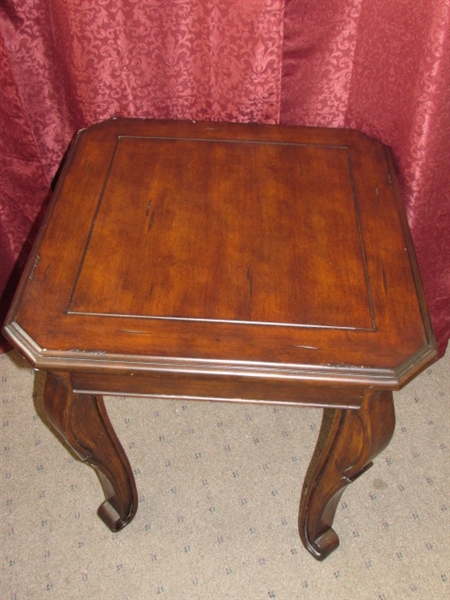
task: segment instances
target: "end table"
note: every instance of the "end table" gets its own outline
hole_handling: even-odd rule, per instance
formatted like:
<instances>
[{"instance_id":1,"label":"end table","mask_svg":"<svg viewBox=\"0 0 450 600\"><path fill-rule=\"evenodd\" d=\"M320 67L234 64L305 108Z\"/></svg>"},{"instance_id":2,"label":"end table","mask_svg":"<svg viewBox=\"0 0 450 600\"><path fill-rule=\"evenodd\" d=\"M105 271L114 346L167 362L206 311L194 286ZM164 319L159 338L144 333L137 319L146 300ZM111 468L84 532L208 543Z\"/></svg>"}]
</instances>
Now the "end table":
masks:
<instances>
[{"instance_id":1,"label":"end table","mask_svg":"<svg viewBox=\"0 0 450 600\"><path fill-rule=\"evenodd\" d=\"M4 327L4 334L36 368L47 372L44 402L47 417L81 459L96 469L106 496L98 514L113 532L130 522L137 509L137 492L130 464L107 416L102 396L114 394L199 400L287 404L325 408L322 430L305 482L300 506L299 529L303 544L318 561L329 555L340 543L331 525L342 491L369 467L373 458L390 443L395 421L392 391L400 389L438 356L389 149L380 143L352 130L233 124L113 119L79 132L73 142L50 207Z\"/></svg>"}]
</instances>

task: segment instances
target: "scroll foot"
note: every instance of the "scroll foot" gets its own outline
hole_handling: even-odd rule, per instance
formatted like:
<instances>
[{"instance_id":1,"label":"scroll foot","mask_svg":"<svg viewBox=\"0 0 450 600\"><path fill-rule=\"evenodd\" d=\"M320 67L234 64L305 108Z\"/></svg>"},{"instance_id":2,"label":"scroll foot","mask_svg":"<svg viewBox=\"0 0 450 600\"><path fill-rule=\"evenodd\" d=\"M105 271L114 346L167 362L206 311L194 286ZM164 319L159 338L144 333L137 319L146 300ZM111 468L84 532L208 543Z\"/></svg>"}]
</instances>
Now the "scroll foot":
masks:
<instances>
[{"instance_id":1,"label":"scroll foot","mask_svg":"<svg viewBox=\"0 0 450 600\"><path fill-rule=\"evenodd\" d=\"M304 484L300 506L299 519L299 534L304 545L316 560L323 560L339 546L339 539L332 526L337 506L345 488L369 468L372 464L372 460L387 446L393 435L395 424L395 417L392 394L390 391L366 392L360 409L325 409L319 439Z\"/></svg>"},{"instance_id":2,"label":"scroll foot","mask_svg":"<svg viewBox=\"0 0 450 600\"><path fill-rule=\"evenodd\" d=\"M81 460L95 469L101 483L105 496L105 500L98 510L98 515L112 532L118 531L125 527L135 516L138 504L136 487L132 471L125 453L115 433L106 411L102 396L73 393L69 374L48 372L46 380L43 403L45 414L53 426L61 435L69 446Z\"/></svg>"}]
</instances>

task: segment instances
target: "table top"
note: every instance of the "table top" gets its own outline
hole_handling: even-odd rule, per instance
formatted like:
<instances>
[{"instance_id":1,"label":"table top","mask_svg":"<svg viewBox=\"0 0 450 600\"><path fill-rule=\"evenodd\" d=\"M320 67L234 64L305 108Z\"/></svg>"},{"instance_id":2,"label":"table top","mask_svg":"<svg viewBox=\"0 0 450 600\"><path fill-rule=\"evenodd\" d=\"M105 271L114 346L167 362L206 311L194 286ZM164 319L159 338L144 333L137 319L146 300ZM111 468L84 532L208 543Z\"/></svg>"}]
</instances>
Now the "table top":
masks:
<instances>
[{"instance_id":1,"label":"table top","mask_svg":"<svg viewBox=\"0 0 450 600\"><path fill-rule=\"evenodd\" d=\"M42 229L7 320L5 334L37 367L126 372L133 369L269 376L399 388L436 357L436 348L389 149L360 133L348 130L233 124L114 119L79 132L73 142Z\"/></svg>"}]
</instances>

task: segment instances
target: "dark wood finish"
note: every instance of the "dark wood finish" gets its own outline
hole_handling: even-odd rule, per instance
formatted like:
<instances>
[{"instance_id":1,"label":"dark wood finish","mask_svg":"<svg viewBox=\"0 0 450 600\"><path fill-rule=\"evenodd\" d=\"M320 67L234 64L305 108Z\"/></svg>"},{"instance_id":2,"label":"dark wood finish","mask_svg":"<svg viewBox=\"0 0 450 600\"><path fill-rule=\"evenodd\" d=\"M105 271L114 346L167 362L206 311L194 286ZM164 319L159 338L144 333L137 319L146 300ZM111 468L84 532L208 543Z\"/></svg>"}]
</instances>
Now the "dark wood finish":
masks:
<instances>
[{"instance_id":1,"label":"dark wood finish","mask_svg":"<svg viewBox=\"0 0 450 600\"><path fill-rule=\"evenodd\" d=\"M359 410L325 409L317 446L306 477L303 490L299 515L299 532L305 546L316 559L323 560L339 545L339 539L332 527L337 505L346 487L366 471L373 463L371 462L388 444L394 432L395 418L392 391L373 392L368 391Z\"/></svg>"},{"instance_id":2,"label":"dark wood finish","mask_svg":"<svg viewBox=\"0 0 450 600\"><path fill-rule=\"evenodd\" d=\"M112 531L119 531L131 521L136 513L138 502L134 477L126 455L115 433L108 417L102 396L73 393L69 374L47 372L43 402L45 415L50 423L62 436L65 442L78 458L94 468L99 478L105 495L105 500L98 509L99 516Z\"/></svg>"},{"instance_id":3,"label":"dark wood finish","mask_svg":"<svg viewBox=\"0 0 450 600\"><path fill-rule=\"evenodd\" d=\"M338 496L390 440L394 421L391 390L398 390L438 357L390 154L382 144L354 131L292 127L115 119L80 132L74 140L44 224L6 322L4 334L38 368L50 371L45 396L47 415L72 448L98 471L107 498L99 513L110 528L119 529L132 519L137 506L135 485L129 464L108 420L100 395L109 394L321 406L326 409L325 443L316 450L301 503L299 524L302 540L314 557L321 559L334 549L338 540L331 527Z\"/></svg>"}]
</instances>

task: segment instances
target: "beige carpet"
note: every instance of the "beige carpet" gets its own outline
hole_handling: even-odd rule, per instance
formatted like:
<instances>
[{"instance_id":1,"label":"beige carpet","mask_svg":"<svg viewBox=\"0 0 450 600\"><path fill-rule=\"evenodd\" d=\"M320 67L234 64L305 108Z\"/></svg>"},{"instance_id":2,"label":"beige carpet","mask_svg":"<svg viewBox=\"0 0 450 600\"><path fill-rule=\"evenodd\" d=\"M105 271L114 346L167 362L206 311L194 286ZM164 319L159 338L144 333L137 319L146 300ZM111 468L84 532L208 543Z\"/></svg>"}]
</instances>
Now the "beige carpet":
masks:
<instances>
[{"instance_id":1,"label":"beige carpet","mask_svg":"<svg viewBox=\"0 0 450 600\"><path fill-rule=\"evenodd\" d=\"M122 532L112 535L95 514L103 496L94 471L72 458L37 416L32 397L42 394L43 375L32 371L15 351L0 357L2 428L1 448L2 468L2 547L1 600L127 600L156 599L243 600L346 599L401 600L405 598L432 600L450 597L450 502L449 425L450 353L396 396L397 426L392 444L376 459L374 467L345 491L334 525L341 539L341 547L323 563L316 562L302 547L297 532L297 512L302 483L320 425L321 411L301 408L181 402L112 398L107 400L110 415L134 468L141 503L135 520Z\"/></svg>"}]
</instances>

